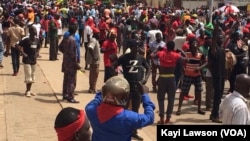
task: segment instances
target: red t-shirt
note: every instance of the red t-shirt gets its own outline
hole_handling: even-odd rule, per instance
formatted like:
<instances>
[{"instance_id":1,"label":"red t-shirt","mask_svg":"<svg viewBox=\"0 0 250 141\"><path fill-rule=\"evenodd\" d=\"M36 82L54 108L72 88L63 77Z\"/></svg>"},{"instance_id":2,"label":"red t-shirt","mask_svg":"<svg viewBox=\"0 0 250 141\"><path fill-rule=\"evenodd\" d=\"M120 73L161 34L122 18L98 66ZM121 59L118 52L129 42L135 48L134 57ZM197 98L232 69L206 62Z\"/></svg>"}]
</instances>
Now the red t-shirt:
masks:
<instances>
[{"instance_id":1,"label":"red t-shirt","mask_svg":"<svg viewBox=\"0 0 250 141\"><path fill-rule=\"evenodd\" d=\"M190 47L188 42L184 42L183 47L182 45L182 50L185 51L189 49L189 47Z\"/></svg>"},{"instance_id":2,"label":"red t-shirt","mask_svg":"<svg viewBox=\"0 0 250 141\"><path fill-rule=\"evenodd\" d=\"M117 54L117 46L116 42L108 40L107 40L105 41L104 41L102 45L102 49L107 49L112 48L114 49L106 52L105 52L103 56L104 56L104 65L107 66L111 66L112 64L111 59L110 61L110 56L116 54Z\"/></svg>"},{"instance_id":3,"label":"red t-shirt","mask_svg":"<svg viewBox=\"0 0 250 141\"><path fill-rule=\"evenodd\" d=\"M108 28L108 24L103 21L99 24L100 34L100 40L102 40L106 39L106 32L109 27Z\"/></svg>"},{"instance_id":4,"label":"red t-shirt","mask_svg":"<svg viewBox=\"0 0 250 141\"><path fill-rule=\"evenodd\" d=\"M159 58L160 66L165 67L175 67L176 65L177 60L182 57L181 56L180 54L173 51L170 52L165 49L166 50L159 51L157 54L157 55Z\"/></svg>"}]
</instances>

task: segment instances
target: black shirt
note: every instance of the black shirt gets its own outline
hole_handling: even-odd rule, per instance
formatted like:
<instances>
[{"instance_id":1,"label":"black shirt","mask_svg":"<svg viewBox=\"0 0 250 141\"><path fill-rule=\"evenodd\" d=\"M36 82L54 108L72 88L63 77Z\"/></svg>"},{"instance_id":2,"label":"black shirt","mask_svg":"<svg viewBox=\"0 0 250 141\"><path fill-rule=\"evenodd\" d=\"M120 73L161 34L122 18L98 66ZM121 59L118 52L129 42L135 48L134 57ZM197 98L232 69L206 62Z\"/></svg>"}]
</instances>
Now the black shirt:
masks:
<instances>
[{"instance_id":1,"label":"black shirt","mask_svg":"<svg viewBox=\"0 0 250 141\"><path fill-rule=\"evenodd\" d=\"M136 82L135 83L144 79L144 69L148 67L148 64L143 56L138 54L136 56L132 56L129 52L128 54L125 54L119 57L117 63L118 61L118 65L122 65L124 78L130 83Z\"/></svg>"},{"instance_id":2,"label":"black shirt","mask_svg":"<svg viewBox=\"0 0 250 141\"><path fill-rule=\"evenodd\" d=\"M246 61L242 59L244 59L244 57L246 58L247 53L246 53L241 49L239 48L236 42L230 42L228 46L228 50L229 48L231 52L235 55L241 55L245 53L245 55L246 56L237 57L237 65L241 65L245 64L244 61Z\"/></svg>"},{"instance_id":3,"label":"black shirt","mask_svg":"<svg viewBox=\"0 0 250 141\"><path fill-rule=\"evenodd\" d=\"M210 70L213 78L214 77L223 77L224 79L225 75L225 52L224 48L216 46L216 50L215 54L212 55L211 53L211 49L209 49L208 56L208 60L209 66L211 70Z\"/></svg>"},{"instance_id":4,"label":"black shirt","mask_svg":"<svg viewBox=\"0 0 250 141\"><path fill-rule=\"evenodd\" d=\"M23 56L22 62L25 64L29 64L33 65L36 64L37 52L40 47L40 44L38 39L36 37L34 41L32 41L28 38L30 37L26 37L24 38L19 42L19 46L23 47L24 54L25 52L27 55L27 57Z\"/></svg>"}]
</instances>

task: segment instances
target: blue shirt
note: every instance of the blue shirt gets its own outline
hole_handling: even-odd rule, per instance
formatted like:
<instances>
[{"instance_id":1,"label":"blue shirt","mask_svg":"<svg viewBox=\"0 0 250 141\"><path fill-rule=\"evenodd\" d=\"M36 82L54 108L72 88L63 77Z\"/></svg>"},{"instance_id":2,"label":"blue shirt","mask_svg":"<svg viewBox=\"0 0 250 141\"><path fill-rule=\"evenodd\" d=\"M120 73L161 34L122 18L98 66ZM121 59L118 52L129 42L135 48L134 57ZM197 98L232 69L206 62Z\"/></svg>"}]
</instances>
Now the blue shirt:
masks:
<instances>
[{"instance_id":1,"label":"blue shirt","mask_svg":"<svg viewBox=\"0 0 250 141\"><path fill-rule=\"evenodd\" d=\"M110 109L102 109L104 110L98 113L98 108L103 104L101 92L96 94L95 98L90 103L89 102L85 108L86 113L93 129L92 140L93 141L131 141L131 138L133 130L141 128L151 124L154 122L154 110L155 106L154 105L147 94L142 95L142 99L144 110L144 114L140 114L132 111L131 110L123 109L119 112L114 113L110 113ZM104 115L108 115L110 114L114 115L112 116L103 122L100 121L103 119L99 118Z\"/></svg>"},{"instance_id":2,"label":"blue shirt","mask_svg":"<svg viewBox=\"0 0 250 141\"><path fill-rule=\"evenodd\" d=\"M76 41L77 45L77 62L80 62L80 37L78 33L75 33L74 37ZM71 36L70 35L69 31L68 30L66 33L65 31L64 38Z\"/></svg>"}]
</instances>

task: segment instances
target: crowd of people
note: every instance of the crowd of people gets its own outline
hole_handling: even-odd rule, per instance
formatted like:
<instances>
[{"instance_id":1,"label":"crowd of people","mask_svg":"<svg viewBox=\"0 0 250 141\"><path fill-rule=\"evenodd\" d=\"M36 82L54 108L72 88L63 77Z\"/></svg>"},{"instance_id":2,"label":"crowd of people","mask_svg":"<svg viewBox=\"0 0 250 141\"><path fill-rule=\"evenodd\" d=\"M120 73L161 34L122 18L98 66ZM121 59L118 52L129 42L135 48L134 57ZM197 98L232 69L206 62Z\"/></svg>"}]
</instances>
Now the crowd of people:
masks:
<instances>
[{"instance_id":1,"label":"crowd of people","mask_svg":"<svg viewBox=\"0 0 250 141\"><path fill-rule=\"evenodd\" d=\"M138 140L144 140L137 133L137 129L153 123L154 119L154 105L148 96L145 86L150 76L152 77L152 90L157 96L160 120L156 124L170 124L176 93L180 93L178 107L176 113L179 117L182 113L181 109L183 101L194 98L193 104L197 106L197 113L204 116L206 111L211 111L210 120L214 122L228 124L250 124L250 116L246 101L249 91L250 79L248 75L249 71L250 23L250 14L246 12L237 12L228 5L223 10L215 9L210 13L208 9L199 8L191 10L183 8L165 7L154 8L141 3L125 6L120 4L105 5L99 2L93 5L79 1L48 1L47 3L39 1L26 1L8 2L2 1L0 11L1 16L0 31L0 68L4 67L2 63L4 60L3 56L11 56L14 76L18 76L21 55L24 66L26 89L25 96L30 97L36 95L31 91L31 87L35 80L36 59L42 57L39 53L42 48L49 48L49 61L57 61L59 52L63 54L62 72L64 73L62 94L65 101L72 103L80 103L74 98L76 85L76 75L78 70L84 71L89 69L89 93L96 93L96 97L86 106L86 112L72 108L66 108L61 111L56 119L55 126L60 141L76 140L89 138L89 129L91 124L93 131L92 140L103 140L122 139L128 141L132 136ZM104 63L104 85L101 92L97 91L96 83L98 79L100 63ZM205 110L201 109L202 103L202 82L205 82L206 95L205 100ZM225 100L221 103L226 81L229 81L230 87ZM144 114L138 114L141 102L145 110ZM80 47L84 47L84 61L81 60ZM195 86L194 96L189 94L191 85ZM122 72L124 78L117 76L118 72ZM167 109L164 103L167 93ZM100 62L101 53L103 54L103 62ZM63 28L69 28L64 34Z\"/></svg>"}]
</instances>

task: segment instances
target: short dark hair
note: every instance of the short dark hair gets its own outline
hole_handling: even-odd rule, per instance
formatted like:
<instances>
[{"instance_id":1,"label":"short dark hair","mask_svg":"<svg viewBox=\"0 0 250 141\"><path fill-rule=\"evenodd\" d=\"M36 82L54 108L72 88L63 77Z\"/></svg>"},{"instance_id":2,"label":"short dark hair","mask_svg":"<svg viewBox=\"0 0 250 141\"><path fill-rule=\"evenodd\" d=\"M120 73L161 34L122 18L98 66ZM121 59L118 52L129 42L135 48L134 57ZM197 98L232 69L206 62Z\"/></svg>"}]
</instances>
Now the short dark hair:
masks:
<instances>
[{"instance_id":1,"label":"short dark hair","mask_svg":"<svg viewBox=\"0 0 250 141\"><path fill-rule=\"evenodd\" d=\"M167 44L167 48L169 51L173 51L175 47L175 42L173 41L168 41Z\"/></svg>"},{"instance_id":2,"label":"short dark hair","mask_svg":"<svg viewBox=\"0 0 250 141\"><path fill-rule=\"evenodd\" d=\"M80 114L80 110L78 109L77 109L70 107L65 107L67 108L63 108L58 114L55 120L55 122L54 127L57 128L65 127L65 126L69 125L74 122L78 119L78 115Z\"/></svg>"}]
</instances>

